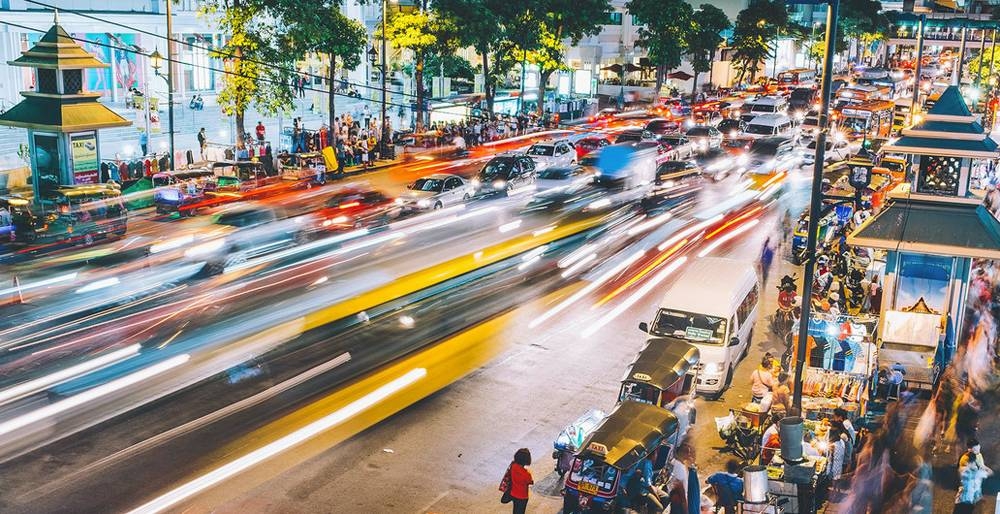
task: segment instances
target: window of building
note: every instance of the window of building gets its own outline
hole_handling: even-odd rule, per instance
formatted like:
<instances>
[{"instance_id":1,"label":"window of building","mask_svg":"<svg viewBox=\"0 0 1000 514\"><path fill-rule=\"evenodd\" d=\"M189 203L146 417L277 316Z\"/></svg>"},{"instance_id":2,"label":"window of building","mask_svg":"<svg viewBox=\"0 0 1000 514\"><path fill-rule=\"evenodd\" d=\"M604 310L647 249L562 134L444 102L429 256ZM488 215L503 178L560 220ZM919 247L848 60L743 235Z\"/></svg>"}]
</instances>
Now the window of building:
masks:
<instances>
[{"instance_id":1,"label":"window of building","mask_svg":"<svg viewBox=\"0 0 1000 514\"><path fill-rule=\"evenodd\" d=\"M615 11L611 13L609 17L608 25L622 25L623 19L623 13Z\"/></svg>"}]
</instances>

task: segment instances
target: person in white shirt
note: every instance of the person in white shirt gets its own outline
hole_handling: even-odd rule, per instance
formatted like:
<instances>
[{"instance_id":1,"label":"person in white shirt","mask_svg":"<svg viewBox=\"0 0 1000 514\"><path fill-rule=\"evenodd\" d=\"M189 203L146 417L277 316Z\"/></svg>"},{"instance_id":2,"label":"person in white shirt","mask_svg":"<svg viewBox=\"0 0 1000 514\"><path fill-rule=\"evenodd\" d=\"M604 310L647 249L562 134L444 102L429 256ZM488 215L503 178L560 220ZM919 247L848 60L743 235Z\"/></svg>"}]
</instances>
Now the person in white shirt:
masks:
<instances>
[{"instance_id":1,"label":"person in white shirt","mask_svg":"<svg viewBox=\"0 0 1000 514\"><path fill-rule=\"evenodd\" d=\"M760 366L752 373L751 377L752 387L751 385L752 402L759 403L766 393L772 391L775 385L773 374L771 370L773 366L773 361L766 356L762 361Z\"/></svg>"}]
</instances>

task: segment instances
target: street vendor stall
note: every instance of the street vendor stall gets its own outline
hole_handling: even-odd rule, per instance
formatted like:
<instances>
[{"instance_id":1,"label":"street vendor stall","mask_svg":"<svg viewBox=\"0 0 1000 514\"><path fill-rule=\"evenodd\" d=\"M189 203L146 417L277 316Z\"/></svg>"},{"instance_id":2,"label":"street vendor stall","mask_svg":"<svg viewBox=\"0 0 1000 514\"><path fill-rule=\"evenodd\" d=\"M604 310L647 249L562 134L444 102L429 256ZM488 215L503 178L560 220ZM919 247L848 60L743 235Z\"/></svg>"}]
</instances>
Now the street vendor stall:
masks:
<instances>
[{"instance_id":1,"label":"street vendor stall","mask_svg":"<svg viewBox=\"0 0 1000 514\"><path fill-rule=\"evenodd\" d=\"M802 402L803 416L809 419L819 419L832 413L833 409L844 408L851 418L856 419L864 414L868 396L868 385L876 367L878 353L875 336L878 320L876 316L837 316L819 313L811 318L808 330L807 361L802 388L803 398Z\"/></svg>"},{"instance_id":2,"label":"street vendor stall","mask_svg":"<svg viewBox=\"0 0 1000 514\"><path fill-rule=\"evenodd\" d=\"M287 180L307 180L317 178L321 172L325 174L327 169L326 162L322 154L318 152L307 152L309 153L287 154L283 154L279 155L279 160L281 164L281 178Z\"/></svg>"}]
</instances>

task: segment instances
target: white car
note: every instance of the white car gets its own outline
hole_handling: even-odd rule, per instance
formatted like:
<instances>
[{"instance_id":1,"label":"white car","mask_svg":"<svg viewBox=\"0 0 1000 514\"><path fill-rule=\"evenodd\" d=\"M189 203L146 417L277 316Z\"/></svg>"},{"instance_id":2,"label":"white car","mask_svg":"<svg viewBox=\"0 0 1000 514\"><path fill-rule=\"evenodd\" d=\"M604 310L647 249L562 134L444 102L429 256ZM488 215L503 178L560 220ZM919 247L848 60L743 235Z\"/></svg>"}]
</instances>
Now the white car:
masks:
<instances>
[{"instance_id":1,"label":"white car","mask_svg":"<svg viewBox=\"0 0 1000 514\"><path fill-rule=\"evenodd\" d=\"M696 149L695 145L687 136L678 134L672 135L661 135L657 137L657 142L661 145L669 146L668 152L671 156L671 160L685 160L690 159L694 156Z\"/></svg>"},{"instance_id":2,"label":"white car","mask_svg":"<svg viewBox=\"0 0 1000 514\"><path fill-rule=\"evenodd\" d=\"M848 159L852 153L848 142L843 140L839 141L833 141L827 140L825 145L824 164L839 162ZM815 162L815 154L817 147L817 140L812 140L802 151L802 164L812 166Z\"/></svg>"},{"instance_id":3,"label":"white car","mask_svg":"<svg viewBox=\"0 0 1000 514\"><path fill-rule=\"evenodd\" d=\"M558 166L548 168L538 173L535 183L536 189L540 192L569 187L585 184L593 180L593 175L592 170L587 167L581 166Z\"/></svg>"},{"instance_id":4,"label":"white car","mask_svg":"<svg viewBox=\"0 0 1000 514\"><path fill-rule=\"evenodd\" d=\"M528 148L526 154L535 162L536 170L540 171L550 167L561 166L570 166L576 164L577 160L577 154L574 146L570 141L563 139L558 140L537 143Z\"/></svg>"},{"instance_id":5,"label":"white car","mask_svg":"<svg viewBox=\"0 0 1000 514\"><path fill-rule=\"evenodd\" d=\"M460 176L449 174L434 174L419 179L406 187L410 190L400 196L396 201L401 207L404 212L411 212L431 210L461 203L469 199L473 194L472 186Z\"/></svg>"}]
</instances>

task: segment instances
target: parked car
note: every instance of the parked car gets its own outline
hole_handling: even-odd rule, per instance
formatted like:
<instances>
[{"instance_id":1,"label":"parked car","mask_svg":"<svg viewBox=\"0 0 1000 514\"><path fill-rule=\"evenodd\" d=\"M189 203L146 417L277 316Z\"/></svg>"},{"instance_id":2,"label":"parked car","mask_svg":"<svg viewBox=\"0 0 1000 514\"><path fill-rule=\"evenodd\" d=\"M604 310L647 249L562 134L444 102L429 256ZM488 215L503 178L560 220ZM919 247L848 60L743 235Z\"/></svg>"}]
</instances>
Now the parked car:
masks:
<instances>
[{"instance_id":1,"label":"parked car","mask_svg":"<svg viewBox=\"0 0 1000 514\"><path fill-rule=\"evenodd\" d=\"M561 166L548 168L538 173L535 184L537 191L541 192L583 184L590 182L593 178L592 170L588 167L576 165L577 166Z\"/></svg>"},{"instance_id":2,"label":"parked car","mask_svg":"<svg viewBox=\"0 0 1000 514\"><path fill-rule=\"evenodd\" d=\"M690 141L686 136L678 134L679 135L661 135L657 137L657 142L663 145L669 145L669 151L673 152L674 159L679 160L689 159L695 154L695 144Z\"/></svg>"},{"instance_id":3,"label":"parked car","mask_svg":"<svg viewBox=\"0 0 1000 514\"><path fill-rule=\"evenodd\" d=\"M492 158L472 181L474 191L473 196L478 197L499 194L507 195L515 190L532 185L535 180L536 171L535 162L528 155L502 155Z\"/></svg>"},{"instance_id":4,"label":"parked car","mask_svg":"<svg viewBox=\"0 0 1000 514\"><path fill-rule=\"evenodd\" d=\"M692 142L696 147L697 151L702 152L712 149L716 149L721 147L723 136L719 130L711 126L697 126L688 130L685 134L688 140Z\"/></svg>"},{"instance_id":5,"label":"parked car","mask_svg":"<svg viewBox=\"0 0 1000 514\"><path fill-rule=\"evenodd\" d=\"M588 136L576 141L575 146L578 160L594 151L609 145L611 144L608 138L601 136Z\"/></svg>"},{"instance_id":6,"label":"parked car","mask_svg":"<svg viewBox=\"0 0 1000 514\"><path fill-rule=\"evenodd\" d=\"M537 170L542 170L552 166L568 166L576 163L577 159L577 155L573 143L565 139L556 140L537 143L528 148L526 154L533 159Z\"/></svg>"},{"instance_id":7,"label":"parked car","mask_svg":"<svg viewBox=\"0 0 1000 514\"><path fill-rule=\"evenodd\" d=\"M408 191L396 199L396 203L401 206L403 212L411 212L424 211L462 203L472 197L473 187L461 177L456 175L441 173L419 178L413 183L408 185Z\"/></svg>"}]
</instances>

